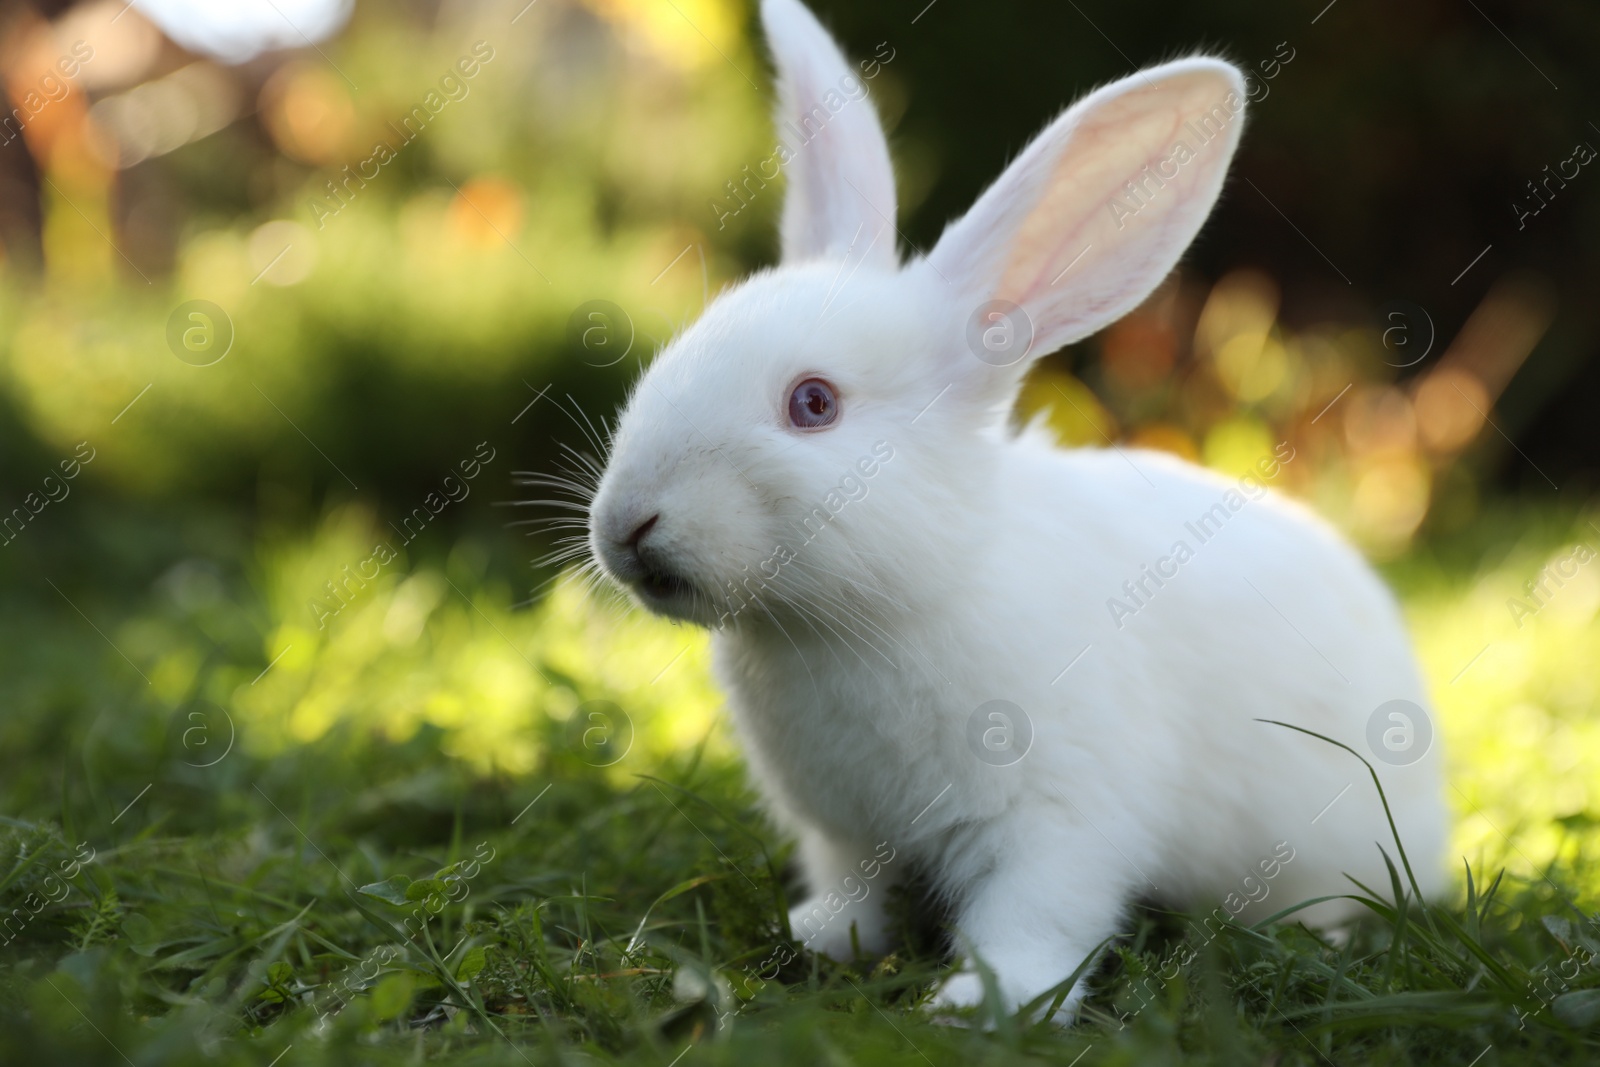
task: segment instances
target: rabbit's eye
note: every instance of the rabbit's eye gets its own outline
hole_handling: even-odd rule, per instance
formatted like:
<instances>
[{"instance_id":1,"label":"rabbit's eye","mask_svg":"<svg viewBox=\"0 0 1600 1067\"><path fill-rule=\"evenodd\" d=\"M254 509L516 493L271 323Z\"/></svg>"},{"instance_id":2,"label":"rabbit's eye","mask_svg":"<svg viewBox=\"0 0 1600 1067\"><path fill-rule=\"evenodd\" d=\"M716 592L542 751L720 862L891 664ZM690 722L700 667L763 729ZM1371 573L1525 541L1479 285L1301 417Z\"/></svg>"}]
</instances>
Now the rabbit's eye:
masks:
<instances>
[{"instance_id":1,"label":"rabbit's eye","mask_svg":"<svg viewBox=\"0 0 1600 1067\"><path fill-rule=\"evenodd\" d=\"M805 429L820 429L836 421L839 411L839 402L833 386L820 378L807 378L796 385L791 393L788 404L789 420L794 427Z\"/></svg>"}]
</instances>

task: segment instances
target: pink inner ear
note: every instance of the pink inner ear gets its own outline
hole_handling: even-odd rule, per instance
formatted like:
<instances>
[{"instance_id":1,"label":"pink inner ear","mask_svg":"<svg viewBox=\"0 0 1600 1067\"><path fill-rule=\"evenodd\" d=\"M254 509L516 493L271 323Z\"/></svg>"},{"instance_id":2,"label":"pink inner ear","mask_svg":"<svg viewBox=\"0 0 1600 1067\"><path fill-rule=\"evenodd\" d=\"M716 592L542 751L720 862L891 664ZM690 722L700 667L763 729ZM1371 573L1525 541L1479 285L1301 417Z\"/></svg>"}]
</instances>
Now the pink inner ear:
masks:
<instances>
[{"instance_id":1,"label":"pink inner ear","mask_svg":"<svg viewBox=\"0 0 1600 1067\"><path fill-rule=\"evenodd\" d=\"M1103 226L1116 218L1110 203L1145 166L1155 166L1166 157L1164 150L1150 150L1130 162L1126 154L1128 144L1172 144L1183 126L1185 116L1153 111L1126 117L1110 107L1079 124L1046 177L1044 195L1020 225L1008 267L996 291L1003 298L1024 305L1046 293L1070 265L1074 270L1110 258L1116 241L1107 230L1126 237L1130 220L1124 219L1122 228ZM1179 189L1156 190L1181 195Z\"/></svg>"},{"instance_id":2,"label":"pink inner ear","mask_svg":"<svg viewBox=\"0 0 1600 1067\"><path fill-rule=\"evenodd\" d=\"M1110 323L1143 300L1172 268L1209 213L1238 140L1243 104L1236 71L1214 60L1188 60L1132 76L1085 99L1047 128L963 219L952 227L931 257L943 277L965 275L967 292L1021 305L1028 313L1035 328L1034 354L1042 355Z\"/></svg>"}]
</instances>

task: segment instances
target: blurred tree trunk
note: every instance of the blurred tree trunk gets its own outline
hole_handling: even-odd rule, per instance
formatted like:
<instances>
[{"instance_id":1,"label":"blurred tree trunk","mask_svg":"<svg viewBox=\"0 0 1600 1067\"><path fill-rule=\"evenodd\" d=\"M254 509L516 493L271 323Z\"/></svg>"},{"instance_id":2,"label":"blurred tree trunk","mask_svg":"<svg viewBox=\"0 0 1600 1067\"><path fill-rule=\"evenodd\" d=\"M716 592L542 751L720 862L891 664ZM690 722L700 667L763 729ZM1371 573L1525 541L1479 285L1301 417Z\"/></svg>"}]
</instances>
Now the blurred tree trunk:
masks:
<instances>
[{"instance_id":1,"label":"blurred tree trunk","mask_svg":"<svg viewBox=\"0 0 1600 1067\"><path fill-rule=\"evenodd\" d=\"M40 169L25 138L10 126L0 125L0 256L31 273L42 267L42 225ZM0 0L0 100L5 106L0 122L11 117L18 104L9 74L25 41L37 32L42 22L53 20L73 6L74 0Z\"/></svg>"}]
</instances>

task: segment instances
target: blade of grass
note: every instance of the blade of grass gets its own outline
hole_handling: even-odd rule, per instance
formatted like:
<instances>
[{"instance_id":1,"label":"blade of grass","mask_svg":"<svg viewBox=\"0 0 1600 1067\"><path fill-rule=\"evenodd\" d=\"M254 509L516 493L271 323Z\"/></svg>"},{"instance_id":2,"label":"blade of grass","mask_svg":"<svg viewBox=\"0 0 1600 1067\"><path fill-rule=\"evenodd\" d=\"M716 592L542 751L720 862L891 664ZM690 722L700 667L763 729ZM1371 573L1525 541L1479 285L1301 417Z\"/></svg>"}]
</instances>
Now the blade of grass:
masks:
<instances>
[{"instance_id":1,"label":"blade of grass","mask_svg":"<svg viewBox=\"0 0 1600 1067\"><path fill-rule=\"evenodd\" d=\"M1394 840L1413 892L1420 902L1422 896L1397 829L1387 797L1377 773L1372 764L1351 747L1314 731L1278 720L1259 719L1255 721L1276 725L1302 733L1338 747L1356 757L1367 769L1377 790Z\"/></svg>"}]
</instances>

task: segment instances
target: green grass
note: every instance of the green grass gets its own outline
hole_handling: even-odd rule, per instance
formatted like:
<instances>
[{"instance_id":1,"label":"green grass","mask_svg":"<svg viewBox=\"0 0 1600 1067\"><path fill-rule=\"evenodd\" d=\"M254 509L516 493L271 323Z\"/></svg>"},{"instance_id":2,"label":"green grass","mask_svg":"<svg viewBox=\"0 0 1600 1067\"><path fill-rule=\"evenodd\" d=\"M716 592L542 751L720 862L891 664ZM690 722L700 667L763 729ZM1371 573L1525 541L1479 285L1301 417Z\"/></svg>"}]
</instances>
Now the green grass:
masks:
<instances>
[{"instance_id":1,"label":"green grass","mask_svg":"<svg viewBox=\"0 0 1600 1067\"><path fill-rule=\"evenodd\" d=\"M783 854L765 836L733 772L711 770L688 757L663 770L667 778L619 790L581 774L556 774L532 808L537 783L473 782L429 768L428 736L403 749L327 752L241 768L232 786L145 797L143 817L127 814L108 832L6 823L6 898L60 896L5 946L1 1053L7 1063L266 1063L288 1048L284 1063L667 1063L692 1046L678 1063L1178 1063L1468 1063L1492 1045L1483 1062L1592 1063L1600 1011L1600 978L1584 958L1600 949L1600 928L1567 908L1557 886L1585 872L1553 870L1551 882L1479 884L1465 908L1393 910L1372 900L1372 917L1343 948L1330 947L1290 922L1263 931L1227 925L1218 935L1177 916L1141 912L1096 979L1082 1022L1068 1032L990 1017L992 1032L934 1025L915 1009L942 966L926 930L916 951L851 968L779 952ZM75 879L46 885L78 837L101 843ZM192 830L213 811L225 829Z\"/></svg>"},{"instance_id":2,"label":"green grass","mask_svg":"<svg viewBox=\"0 0 1600 1067\"><path fill-rule=\"evenodd\" d=\"M0 1063L11 1064L683 1064L1416 1064L1593 1063L1600 1054L1600 919L1593 915L1592 818L1542 809L1542 846L1476 850L1455 903L1394 909L1353 885L1372 913L1344 945L1324 943L1292 920L1253 929L1143 909L1098 968L1079 1024L1065 1030L980 1012L967 1028L936 1025L918 1007L944 970L940 925L914 887L894 899L907 948L888 959L841 966L795 952L782 931L783 899L795 889L788 848L764 823L721 729L704 715L703 640L678 629L616 618L565 593L522 611L468 538L442 560L417 560L365 593L330 635L307 629L294 575L320 576L362 541L344 516L303 542L286 541L205 579L163 563L156 537L38 547L97 561L61 588L72 609L35 578L13 582L0 623L1 752L0 923ZM1483 577L1445 553L1396 569L1427 650ZM573 700L608 699L630 710L634 748L611 767L585 747ZM460 684L447 668L458 660L492 679L512 667L550 680L530 690L485 681L463 711L437 697ZM1545 557L1568 531L1560 523L1487 565L1512 576ZM433 600L418 631L390 621L417 597L418 578L461 590ZM151 584L97 597L95 570L149 573ZM488 756L461 743L481 721L507 723ZM219 759L225 734L210 707L232 708L237 742ZM261 674L288 634L311 644ZM1460 752L1479 758L1470 727L1446 724ZM1399 853L1394 875L1383 897L1407 885ZM307 718L333 700L350 714ZM1576 678L1593 667L1582 658L1561 667Z\"/></svg>"}]
</instances>

